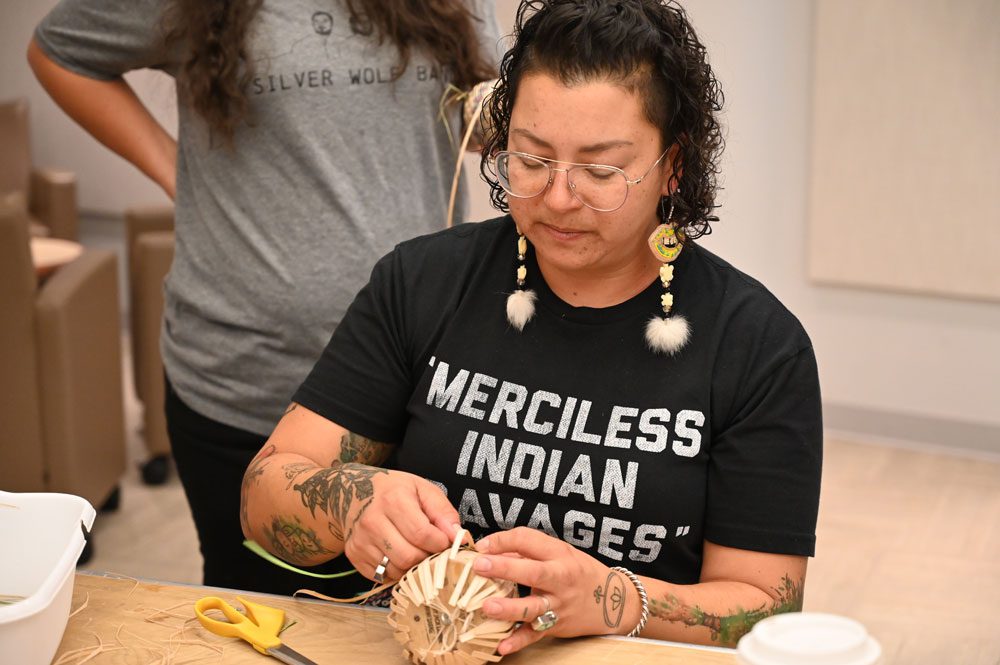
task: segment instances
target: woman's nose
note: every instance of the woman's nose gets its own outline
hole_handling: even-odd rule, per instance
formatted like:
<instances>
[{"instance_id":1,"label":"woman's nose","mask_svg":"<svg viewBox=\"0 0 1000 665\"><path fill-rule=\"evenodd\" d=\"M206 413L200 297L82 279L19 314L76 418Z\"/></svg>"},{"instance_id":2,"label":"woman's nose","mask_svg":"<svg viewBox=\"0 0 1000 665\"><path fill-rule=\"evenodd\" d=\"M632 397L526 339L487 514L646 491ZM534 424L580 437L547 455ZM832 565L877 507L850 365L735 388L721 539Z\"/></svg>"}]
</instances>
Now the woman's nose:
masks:
<instances>
[{"instance_id":1,"label":"woman's nose","mask_svg":"<svg viewBox=\"0 0 1000 665\"><path fill-rule=\"evenodd\" d=\"M557 170L553 169L550 182L544 197L546 205L551 209L556 210L570 210L579 207L581 203L572 191L573 185L569 179L567 170Z\"/></svg>"}]
</instances>

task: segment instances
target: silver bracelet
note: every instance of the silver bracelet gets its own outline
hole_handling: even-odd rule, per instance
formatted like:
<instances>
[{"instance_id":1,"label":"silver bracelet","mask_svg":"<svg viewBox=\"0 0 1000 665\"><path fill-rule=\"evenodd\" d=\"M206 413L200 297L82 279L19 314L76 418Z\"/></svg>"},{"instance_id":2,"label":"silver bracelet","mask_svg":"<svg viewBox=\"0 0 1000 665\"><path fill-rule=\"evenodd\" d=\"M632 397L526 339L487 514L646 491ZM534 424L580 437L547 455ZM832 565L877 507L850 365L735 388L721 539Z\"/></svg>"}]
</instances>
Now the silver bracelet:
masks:
<instances>
[{"instance_id":1,"label":"silver bracelet","mask_svg":"<svg viewBox=\"0 0 1000 665\"><path fill-rule=\"evenodd\" d=\"M637 624L633 630L628 633L627 637L635 637L639 635L646 625L649 615L648 597L644 586L640 579L633 572L623 567L618 566L610 568L611 570L622 573L633 583L639 595L641 603L641 615Z\"/></svg>"}]
</instances>

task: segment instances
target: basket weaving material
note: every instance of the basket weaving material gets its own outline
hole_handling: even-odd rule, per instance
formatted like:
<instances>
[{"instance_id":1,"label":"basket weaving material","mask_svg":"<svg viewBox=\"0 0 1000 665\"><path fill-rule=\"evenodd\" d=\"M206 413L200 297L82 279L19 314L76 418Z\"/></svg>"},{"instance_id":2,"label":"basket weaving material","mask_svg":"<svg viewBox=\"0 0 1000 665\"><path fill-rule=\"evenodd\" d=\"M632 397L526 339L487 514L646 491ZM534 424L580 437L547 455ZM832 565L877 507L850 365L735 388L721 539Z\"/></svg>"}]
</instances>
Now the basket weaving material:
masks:
<instances>
[{"instance_id":1,"label":"basket weaving material","mask_svg":"<svg viewBox=\"0 0 1000 665\"><path fill-rule=\"evenodd\" d=\"M516 585L509 581L488 579L472 572L472 565L477 555L473 549L460 547L465 531L460 531L451 549L431 556L405 573L393 590L388 621L394 630L394 637L404 646L404 654L413 662L428 665L482 665L487 662L498 662L503 657L496 654L497 645L515 630L514 622L487 618L481 611L483 603L491 597L511 597L517 594Z\"/></svg>"}]
</instances>

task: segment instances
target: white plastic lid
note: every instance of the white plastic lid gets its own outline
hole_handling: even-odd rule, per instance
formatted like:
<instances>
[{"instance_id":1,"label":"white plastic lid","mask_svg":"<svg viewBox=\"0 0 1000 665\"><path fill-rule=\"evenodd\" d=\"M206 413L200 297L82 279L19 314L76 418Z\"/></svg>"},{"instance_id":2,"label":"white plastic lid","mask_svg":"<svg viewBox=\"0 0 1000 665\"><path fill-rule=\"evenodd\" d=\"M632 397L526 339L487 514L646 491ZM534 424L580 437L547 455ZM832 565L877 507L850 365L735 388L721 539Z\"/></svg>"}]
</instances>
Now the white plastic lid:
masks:
<instances>
[{"instance_id":1,"label":"white plastic lid","mask_svg":"<svg viewBox=\"0 0 1000 665\"><path fill-rule=\"evenodd\" d=\"M881 655L881 648L877 641L868 634L864 626L855 620L836 615L820 613L788 613L773 616L759 622L738 643L737 654L741 664L750 665L876 665Z\"/></svg>"}]
</instances>

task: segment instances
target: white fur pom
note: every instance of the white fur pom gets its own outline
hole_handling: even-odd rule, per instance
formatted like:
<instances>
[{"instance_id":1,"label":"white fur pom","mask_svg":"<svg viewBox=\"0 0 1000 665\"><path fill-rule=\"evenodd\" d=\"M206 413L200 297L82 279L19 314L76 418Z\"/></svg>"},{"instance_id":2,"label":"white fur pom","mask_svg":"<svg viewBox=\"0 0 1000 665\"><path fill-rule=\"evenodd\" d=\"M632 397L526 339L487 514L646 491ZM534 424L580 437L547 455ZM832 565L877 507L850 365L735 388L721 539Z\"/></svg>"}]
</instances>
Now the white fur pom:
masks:
<instances>
[{"instance_id":1,"label":"white fur pom","mask_svg":"<svg viewBox=\"0 0 1000 665\"><path fill-rule=\"evenodd\" d=\"M688 341L690 334L690 328L686 319L678 314L667 318L654 317L647 323L645 335L647 343L652 350L672 355L681 349Z\"/></svg>"},{"instance_id":2,"label":"white fur pom","mask_svg":"<svg viewBox=\"0 0 1000 665\"><path fill-rule=\"evenodd\" d=\"M509 323L519 331L521 331L534 315L536 294L533 290L527 290L517 289L511 293L507 300L506 307L507 316Z\"/></svg>"}]
</instances>

